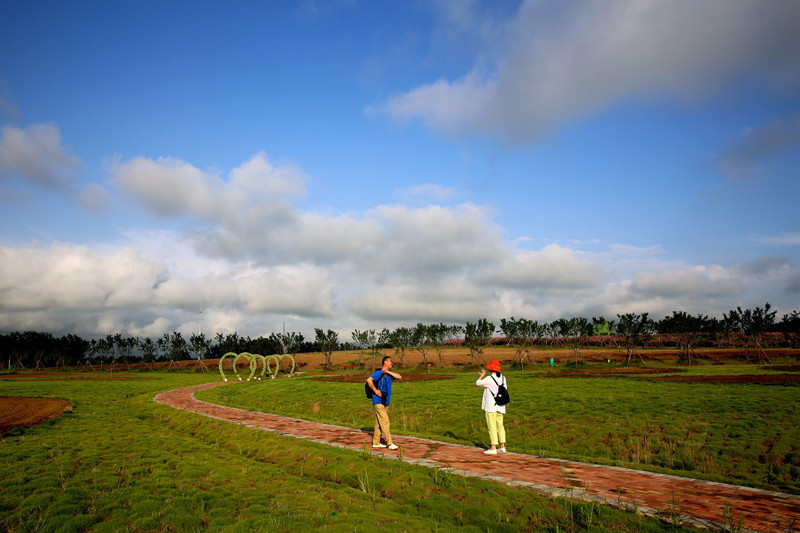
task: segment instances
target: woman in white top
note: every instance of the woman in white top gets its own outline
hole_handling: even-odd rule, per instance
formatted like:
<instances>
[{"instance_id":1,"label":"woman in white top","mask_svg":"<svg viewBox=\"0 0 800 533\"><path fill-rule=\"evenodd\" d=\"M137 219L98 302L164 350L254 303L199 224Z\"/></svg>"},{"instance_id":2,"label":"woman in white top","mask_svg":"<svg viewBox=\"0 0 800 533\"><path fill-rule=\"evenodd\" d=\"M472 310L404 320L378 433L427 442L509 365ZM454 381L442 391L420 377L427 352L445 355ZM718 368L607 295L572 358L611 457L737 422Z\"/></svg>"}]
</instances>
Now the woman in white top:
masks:
<instances>
[{"instance_id":1,"label":"woman in white top","mask_svg":"<svg viewBox=\"0 0 800 533\"><path fill-rule=\"evenodd\" d=\"M491 444L491 448L483 452L484 454L493 455L498 454L498 443L499 445L499 452L505 453L506 449L505 445L506 441L505 431L503 423L503 419L505 412L505 406L497 405L494 398L497 395L500 383L506 385L505 377L501 373L500 363L496 360L491 360L485 367L495 375L491 374L486 378L486 370L482 369L479 379L476 381L476 385L484 388L482 403L482 408L485 412L486 421L488 426Z\"/></svg>"}]
</instances>

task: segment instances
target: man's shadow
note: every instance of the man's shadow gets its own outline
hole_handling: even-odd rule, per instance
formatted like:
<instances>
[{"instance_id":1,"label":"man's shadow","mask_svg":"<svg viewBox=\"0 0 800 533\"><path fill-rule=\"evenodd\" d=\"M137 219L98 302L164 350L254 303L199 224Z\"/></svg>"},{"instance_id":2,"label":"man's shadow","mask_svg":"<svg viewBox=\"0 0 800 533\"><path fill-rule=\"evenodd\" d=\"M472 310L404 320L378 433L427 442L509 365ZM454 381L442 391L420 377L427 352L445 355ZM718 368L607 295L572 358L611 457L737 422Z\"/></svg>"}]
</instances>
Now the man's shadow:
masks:
<instances>
[{"instance_id":1,"label":"man's shadow","mask_svg":"<svg viewBox=\"0 0 800 533\"><path fill-rule=\"evenodd\" d=\"M471 442L466 437L454 434L452 431L444 431L443 436L456 440L460 442ZM366 426L358 429L363 433L366 433L372 435L374 427L370 426ZM485 443L478 441L472 440L471 444L476 447L485 447ZM437 440L435 439L429 439L432 440Z\"/></svg>"},{"instance_id":2,"label":"man's shadow","mask_svg":"<svg viewBox=\"0 0 800 533\"><path fill-rule=\"evenodd\" d=\"M446 431L442 434L446 437L454 439L460 442L470 442L468 438L466 437L454 434L452 431ZM484 443L472 440L471 444L476 447L484 447Z\"/></svg>"}]
</instances>

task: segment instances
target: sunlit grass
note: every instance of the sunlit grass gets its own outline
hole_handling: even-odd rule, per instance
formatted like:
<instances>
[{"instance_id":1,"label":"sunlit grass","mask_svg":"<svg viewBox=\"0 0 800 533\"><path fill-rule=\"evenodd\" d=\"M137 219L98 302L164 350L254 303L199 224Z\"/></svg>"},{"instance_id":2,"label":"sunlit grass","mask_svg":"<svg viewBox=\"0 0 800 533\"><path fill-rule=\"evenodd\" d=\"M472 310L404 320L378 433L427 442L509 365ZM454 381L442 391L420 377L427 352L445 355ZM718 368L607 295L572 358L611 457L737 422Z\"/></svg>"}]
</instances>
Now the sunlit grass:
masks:
<instances>
[{"instance_id":1,"label":"sunlit grass","mask_svg":"<svg viewBox=\"0 0 800 533\"><path fill-rule=\"evenodd\" d=\"M798 385L716 384L668 382L638 377L544 377L565 368L540 365L523 372L507 372L512 398L506 419L509 448L518 452L623 466L719 481L800 493L800 401ZM452 380L397 383L393 393L390 411L396 433L482 447L489 444L481 409L481 390L473 385L477 372L451 369ZM228 387L203 391L198 397L212 402L371 430L370 402L363 397L363 385L295 378L252 386ZM679 375L732 375L781 373L754 365L706 365L688 368ZM609 365L591 364L580 368L605 368Z\"/></svg>"},{"instance_id":2,"label":"sunlit grass","mask_svg":"<svg viewBox=\"0 0 800 533\"><path fill-rule=\"evenodd\" d=\"M276 435L174 409L151 401L156 393L215 379L207 375L152 373L155 381L0 381L3 395L65 398L73 401L73 411L40 426L16 429L0 441L0 530L13 532L44 531L308 531L314 529L329 531L521 531L584 531L591 525L593 531L674 531L654 520L597 505L576 503L565 506L563 502L540 497L529 491L381 458L368 454ZM329 384L294 378L222 387L230 399L252 393L264 410L273 411L295 402L294 387L304 390L304 405L319 404L319 414L329 416ZM458 396L458 387L444 388L444 393ZM415 420L421 420L413 409L408 414ZM431 412L429 422L438 418Z\"/></svg>"}]
</instances>

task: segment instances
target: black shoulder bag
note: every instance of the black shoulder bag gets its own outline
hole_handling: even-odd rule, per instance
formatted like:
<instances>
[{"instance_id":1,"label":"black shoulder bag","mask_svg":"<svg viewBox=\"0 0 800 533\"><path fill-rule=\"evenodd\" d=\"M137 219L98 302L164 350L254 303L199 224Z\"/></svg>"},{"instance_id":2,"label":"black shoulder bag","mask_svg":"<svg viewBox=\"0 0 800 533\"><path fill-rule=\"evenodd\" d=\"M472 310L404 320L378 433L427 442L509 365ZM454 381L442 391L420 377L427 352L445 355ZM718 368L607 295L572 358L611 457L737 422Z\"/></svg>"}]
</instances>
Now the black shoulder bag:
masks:
<instances>
[{"instance_id":1,"label":"black shoulder bag","mask_svg":"<svg viewBox=\"0 0 800 533\"><path fill-rule=\"evenodd\" d=\"M503 379L503 383L498 384L496 380L491 376L496 385L498 385L498 394L494 395L494 399L495 403L499 406L503 406L507 405L510 401L510 397L507 389L505 385L505 381Z\"/></svg>"},{"instance_id":2,"label":"black shoulder bag","mask_svg":"<svg viewBox=\"0 0 800 533\"><path fill-rule=\"evenodd\" d=\"M374 393L372 389L366 381L364 386L365 390L366 398L371 399L374 395ZM379 378L377 383L376 384L376 388L380 390L380 384L381 380L385 377L386 373L382 373L381 377Z\"/></svg>"}]
</instances>

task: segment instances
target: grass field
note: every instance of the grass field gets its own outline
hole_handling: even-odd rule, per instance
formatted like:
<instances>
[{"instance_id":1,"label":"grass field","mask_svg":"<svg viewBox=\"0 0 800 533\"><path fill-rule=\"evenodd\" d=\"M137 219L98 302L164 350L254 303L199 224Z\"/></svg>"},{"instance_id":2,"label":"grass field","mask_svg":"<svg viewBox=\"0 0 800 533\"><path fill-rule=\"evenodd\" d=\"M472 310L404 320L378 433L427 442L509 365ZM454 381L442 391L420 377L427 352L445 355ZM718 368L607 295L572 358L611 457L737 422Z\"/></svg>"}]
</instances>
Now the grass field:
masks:
<instances>
[{"instance_id":1,"label":"grass field","mask_svg":"<svg viewBox=\"0 0 800 533\"><path fill-rule=\"evenodd\" d=\"M46 531L307 531L313 529L336 531L668 531L682 530L644 517L603 506L540 497L529 491L373 456L272 434L180 411L152 402L155 393L218 379L214 374L135 374L153 379L114 381L69 379L11 380L0 374L1 395L60 398L71 400L73 409L60 418L38 426L14 429L0 440L0 531L23 532ZM259 402L262 410L291 412L308 408L307 418L348 418L348 423L360 427L369 424L363 400L354 393L352 402L331 402L335 394L349 395L354 386L294 378L224 387L229 400ZM435 416L422 417L428 406L412 407L431 395L431 389L416 390L409 384L397 388L398 409L393 413L401 431L436 434ZM465 374L441 392L447 397L473 397ZM478 441L482 430L477 423L465 430ZM458 427L451 440L470 440ZM525 402L521 389L515 402Z\"/></svg>"},{"instance_id":2,"label":"grass field","mask_svg":"<svg viewBox=\"0 0 800 533\"><path fill-rule=\"evenodd\" d=\"M522 371L506 372L513 401L506 416L509 449L524 453L622 466L800 494L800 384L745 384L659 381L666 375L549 376L564 371L564 367L552 368L541 365ZM485 448L488 438L480 406L481 390L473 385L478 373L463 368L440 370L456 377L450 380L398 383L393 392L391 416L394 432ZM216 403L371 430L369 403L363 396L363 384L331 382L304 378L213 389L201 392L196 397ZM780 376L786 372L753 365L706 365L680 369L680 379L751 375ZM608 370L608 365L595 364L586 367ZM668 367L664 363L648 365L657 368Z\"/></svg>"}]
</instances>

